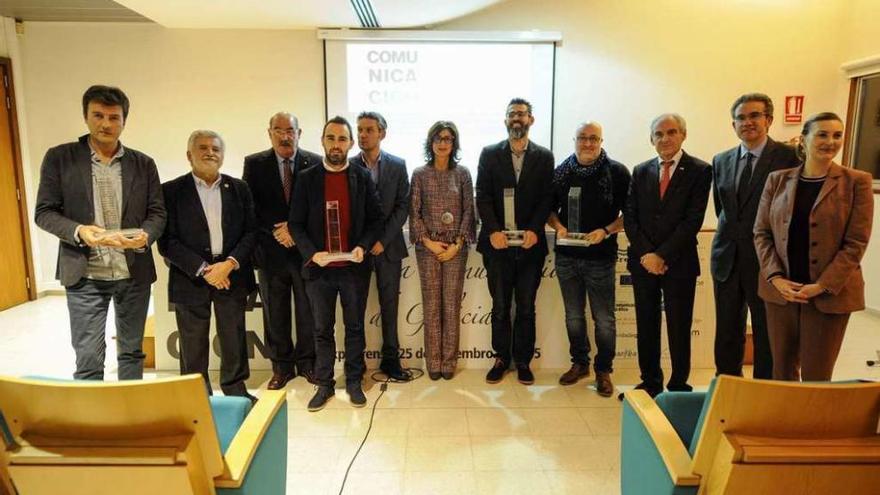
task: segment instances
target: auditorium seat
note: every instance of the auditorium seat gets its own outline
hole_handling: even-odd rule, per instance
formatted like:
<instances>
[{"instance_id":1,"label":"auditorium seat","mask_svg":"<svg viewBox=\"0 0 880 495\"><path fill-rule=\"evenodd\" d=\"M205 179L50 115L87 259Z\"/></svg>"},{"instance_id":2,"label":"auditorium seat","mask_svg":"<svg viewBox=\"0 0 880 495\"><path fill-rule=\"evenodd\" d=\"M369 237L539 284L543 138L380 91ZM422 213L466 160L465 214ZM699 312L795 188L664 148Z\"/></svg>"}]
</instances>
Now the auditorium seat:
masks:
<instances>
[{"instance_id":1,"label":"auditorium seat","mask_svg":"<svg viewBox=\"0 0 880 495\"><path fill-rule=\"evenodd\" d=\"M255 404L242 397L208 397L200 375L186 376L146 381L101 382L0 377L0 437L5 448L0 449L0 494L41 495L120 494L133 495L165 493L173 494L272 495L282 494L286 491L287 425L286 394L282 391L263 391Z\"/></svg>"},{"instance_id":2,"label":"auditorium seat","mask_svg":"<svg viewBox=\"0 0 880 495\"><path fill-rule=\"evenodd\" d=\"M792 493L866 495L880 493L880 383L799 383L746 379L721 375L712 382L707 392L672 392L659 394L654 401L642 389L626 392L623 406L620 474L622 495L747 494L751 495Z\"/></svg>"}]
</instances>

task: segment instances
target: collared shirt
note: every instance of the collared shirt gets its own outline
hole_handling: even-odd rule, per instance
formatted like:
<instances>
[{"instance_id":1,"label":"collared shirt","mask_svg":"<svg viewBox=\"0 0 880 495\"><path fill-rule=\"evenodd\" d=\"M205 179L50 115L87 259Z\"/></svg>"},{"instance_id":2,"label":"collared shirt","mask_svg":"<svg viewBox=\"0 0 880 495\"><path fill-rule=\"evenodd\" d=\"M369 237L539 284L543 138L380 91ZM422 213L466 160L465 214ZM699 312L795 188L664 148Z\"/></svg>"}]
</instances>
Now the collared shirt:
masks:
<instances>
[{"instance_id":1,"label":"collared shirt","mask_svg":"<svg viewBox=\"0 0 880 495\"><path fill-rule=\"evenodd\" d=\"M683 149L679 149L679 150L672 158L672 164L669 169L669 176L671 180L683 155ZM663 167L662 164L665 160L659 156L657 158L658 162L659 172L658 176L661 181L662 179L662 171Z\"/></svg>"},{"instance_id":2,"label":"collared shirt","mask_svg":"<svg viewBox=\"0 0 880 495\"><path fill-rule=\"evenodd\" d=\"M513 151L513 147L511 145L511 154L513 166L515 174L516 180L518 182L523 167L524 161L524 157L528 149L529 141L526 141L526 144L521 153L518 154Z\"/></svg>"},{"instance_id":3,"label":"collared shirt","mask_svg":"<svg viewBox=\"0 0 880 495\"><path fill-rule=\"evenodd\" d=\"M197 192L206 218L209 230L211 250L213 257L222 254L223 248L222 209L222 197L220 187L222 182L222 178L219 174L217 179L213 184L209 184L205 181L193 174Z\"/></svg>"},{"instance_id":4,"label":"collared shirt","mask_svg":"<svg viewBox=\"0 0 880 495\"><path fill-rule=\"evenodd\" d=\"M277 162L278 170L282 183L284 179L284 169L283 171L285 157L283 158L275 152ZM289 166L292 176L295 171L295 166L294 162L298 152L298 148L297 150L291 157L285 160L289 160Z\"/></svg>"},{"instance_id":5,"label":"collared shirt","mask_svg":"<svg viewBox=\"0 0 880 495\"><path fill-rule=\"evenodd\" d=\"M120 141L117 151L111 159L109 164L102 163L96 150L90 145L92 189L94 216L93 224L108 230L120 229L123 206L122 170L121 158L126 151ZM110 281L128 279L130 275L124 251L120 248L98 246L91 248L86 270L85 278L96 280ZM111 189L103 191L107 194L111 194L115 200L112 204L102 205L102 187Z\"/></svg>"},{"instance_id":6,"label":"collared shirt","mask_svg":"<svg viewBox=\"0 0 880 495\"><path fill-rule=\"evenodd\" d=\"M764 150L768 141L769 140L765 137L764 141L760 144L752 149L748 149L743 143L740 144L739 149L737 164L735 184L739 185L740 178L747 162L746 154L751 153L754 157L752 160L752 164L753 170Z\"/></svg>"},{"instance_id":7,"label":"collared shirt","mask_svg":"<svg viewBox=\"0 0 880 495\"><path fill-rule=\"evenodd\" d=\"M382 156L380 152L375 163L371 164L368 160L365 154L361 151L360 156L362 160L366 166L371 175L374 184L378 184L380 175L381 160Z\"/></svg>"}]
</instances>

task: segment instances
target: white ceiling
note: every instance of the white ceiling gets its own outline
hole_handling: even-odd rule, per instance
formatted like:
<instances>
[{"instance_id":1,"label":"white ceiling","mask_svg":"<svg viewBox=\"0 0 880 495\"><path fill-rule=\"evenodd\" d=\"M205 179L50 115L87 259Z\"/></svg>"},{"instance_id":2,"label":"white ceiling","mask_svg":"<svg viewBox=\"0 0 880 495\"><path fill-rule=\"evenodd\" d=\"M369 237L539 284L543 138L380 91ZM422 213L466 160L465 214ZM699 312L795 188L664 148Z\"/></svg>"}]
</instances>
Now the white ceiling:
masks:
<instances>
[{"instance_id":1,"label":"white ceiling","mask_svg":"<svg viewBox=\"0 0 880 495\"><path fill-rule=\"evenodd\" d=\"M319 27L363 27L354 8L355 3L370 5L380 28L406 28L430 26L472 13L504 0L276 0L115 0L121 5L163 26L173 28L287 29L309 29Z\"/></svg>"}]
</instances>

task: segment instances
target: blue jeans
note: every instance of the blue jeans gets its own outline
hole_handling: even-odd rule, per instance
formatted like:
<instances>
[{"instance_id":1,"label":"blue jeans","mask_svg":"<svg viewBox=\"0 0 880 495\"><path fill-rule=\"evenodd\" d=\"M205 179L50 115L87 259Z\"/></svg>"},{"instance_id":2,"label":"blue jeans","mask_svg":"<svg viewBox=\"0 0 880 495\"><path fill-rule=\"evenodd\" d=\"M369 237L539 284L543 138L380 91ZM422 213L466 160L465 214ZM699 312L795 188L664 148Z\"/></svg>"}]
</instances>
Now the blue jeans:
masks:
<instances>
[{"instance_id":1,"label":"blue jeans","mask_svg":"<svg viewBox=\"0 0 880 495\"><path fill-rule=\"evenodd\" d=\"M597 350L594 366L596 372L613 372L612 362L615 355L616 335L615 302L615 260L596 260L582 259L556 254L556 274L559 282L565 310L566 327L570 344L570 352L573 363L588 366L590 362L590 344L587 334L587 325L585 315L586 298L589 297L589 304L595 328L595 338Z\"/></svg>"},{"instance_id":2,"label":"blue jeans","mask_svg":"<svg viewBox=\"0 0 880 495\"><path fill-rule=\"evenodd\" d=\"M122 380L133 379L142 379L144 354L142 350L142 343L150 296L151 283L140 283L130 279L111 281L94 280L83 278L76 284L66 287L67 304L69 312L72 344L76 355L76 368L74 379L103 380L104 374L105 346L105 328L110 300L114 303L117 343L118 378Z\"/></svg>"}]
</instances>

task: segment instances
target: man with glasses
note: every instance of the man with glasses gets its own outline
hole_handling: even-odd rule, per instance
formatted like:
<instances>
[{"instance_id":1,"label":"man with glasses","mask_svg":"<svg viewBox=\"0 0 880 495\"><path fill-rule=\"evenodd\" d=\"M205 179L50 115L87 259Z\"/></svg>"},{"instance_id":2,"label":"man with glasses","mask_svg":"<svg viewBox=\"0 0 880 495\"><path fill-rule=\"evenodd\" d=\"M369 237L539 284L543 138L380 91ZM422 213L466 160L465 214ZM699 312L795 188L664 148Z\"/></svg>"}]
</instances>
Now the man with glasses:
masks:
<instances>
[{"instance_id":1,"label":"man with glasses","mask_svg":"<svg viewBox=\"0 0 880 495\"><path fill-rule=\"evenodd\" d=\"M616 342L615 297L615 271L617 259L617 233L623 229L623 218L620 214L625 206L630 180L630 173L624 165L609 158L602 146L602 126L594 122L585 122L577 127L575 135L575 151L555 169L553 182L554 200L548 223L556 232L555 260L557 277L563 298L572 365L559 379L560 385L571 385L590 374L590 346L585 315L585 305L587 296L595 329L596 357L594 363L597 393L606 398L613 394L613 385L610 378ZM564 245L559 243L570 233L584 233L587 245Z\"/></svg>"},{"instance_id":2,"label":"man with glasses","mask_svg":"<svg viewBox=\"0 0 880 495\"><path fill-rule=\"evenodd\" d=\"M318 386L315 394L308 404L308 411L320 411L335 394L334 365L336 360L335 321L337 296L341 302L344 327L344 371L347 391L352 407L362 407L367 405L361 382L366 369L365 358L364 314L367 285L362 282L367 268L363 265L364 255L380 237L383 227L378 195L368 169L349 165L347 155L353 144L350 123L338 116L329 120L322 131L322 143L325 153L324 163L304 171L297 180L289 222L291 234L304 261L303 273L315 323L315 380Z\"/></svg>"},{"instance_id":3,"label":"man with glasses","mask_svg":"<svg viewBox=\"0 0 880 495\"><path fill-rule=\"evenodd\" d=\"M476 203L482 223L476 250L482 254L487 272L488 287L492 300L492 345L496 360L485 378L488 383L499 383L513 363L516 367L519 383L529 385L535 382L529 366L535 350L536 327L535 298L541 279L543 264L548 251L544 230L553 202L552 186L554 159L550 150L529 141L528 132L534 121L531 103L521 98L513 98L508 105L504 122L509 137L498 143L483 148L479 160L476 188ZM511 322L512 303L515 299L515 319Z\"/></svg>"},{"instance_id":4,"label":"man with glasses","mask_svg":"<svg viewBox=\"0 0 880 495\"><path fill-rule=\"evenodd\" d=\"M321 156L298 147L301 132L296 116L286 112L278 112L270 118L268 132L272 147L267 150L245 157L243 178L253 193L257 230L257 243L254 256L263 308L264 336L273 366L273 375L268 384L270 390L280 389L297 374L314 383L313 369L315 357L314 340L314 320L306 293L301 271L303 260L291 236L288 224L294 186L301 172L322 162ZM292 341L291 292L293 296L296 343Z\"/></svg>"},{"instance_id":5,"label":"man with glasses","mask_svg":"<svg viewBox=\"0 0 880 495\"><path fill-rule=\"evenodd\" d=\"M773 121L773 102L766 94L750 93L738 97L731 106L732 126L740 141L738 145L713 157L713 199L718 222L711 253L711 271L714 283L716 315L715 353L716 373L742 376L747 312L750 313L754 350L753 377L771 379L773 367L768 337L764 303L757 294L759 266L753 241L752 231L765 182L769 173L775 170L794 167L800 164L793 148L768 138L768 130Z\"/></svg>"}]
</instances>

